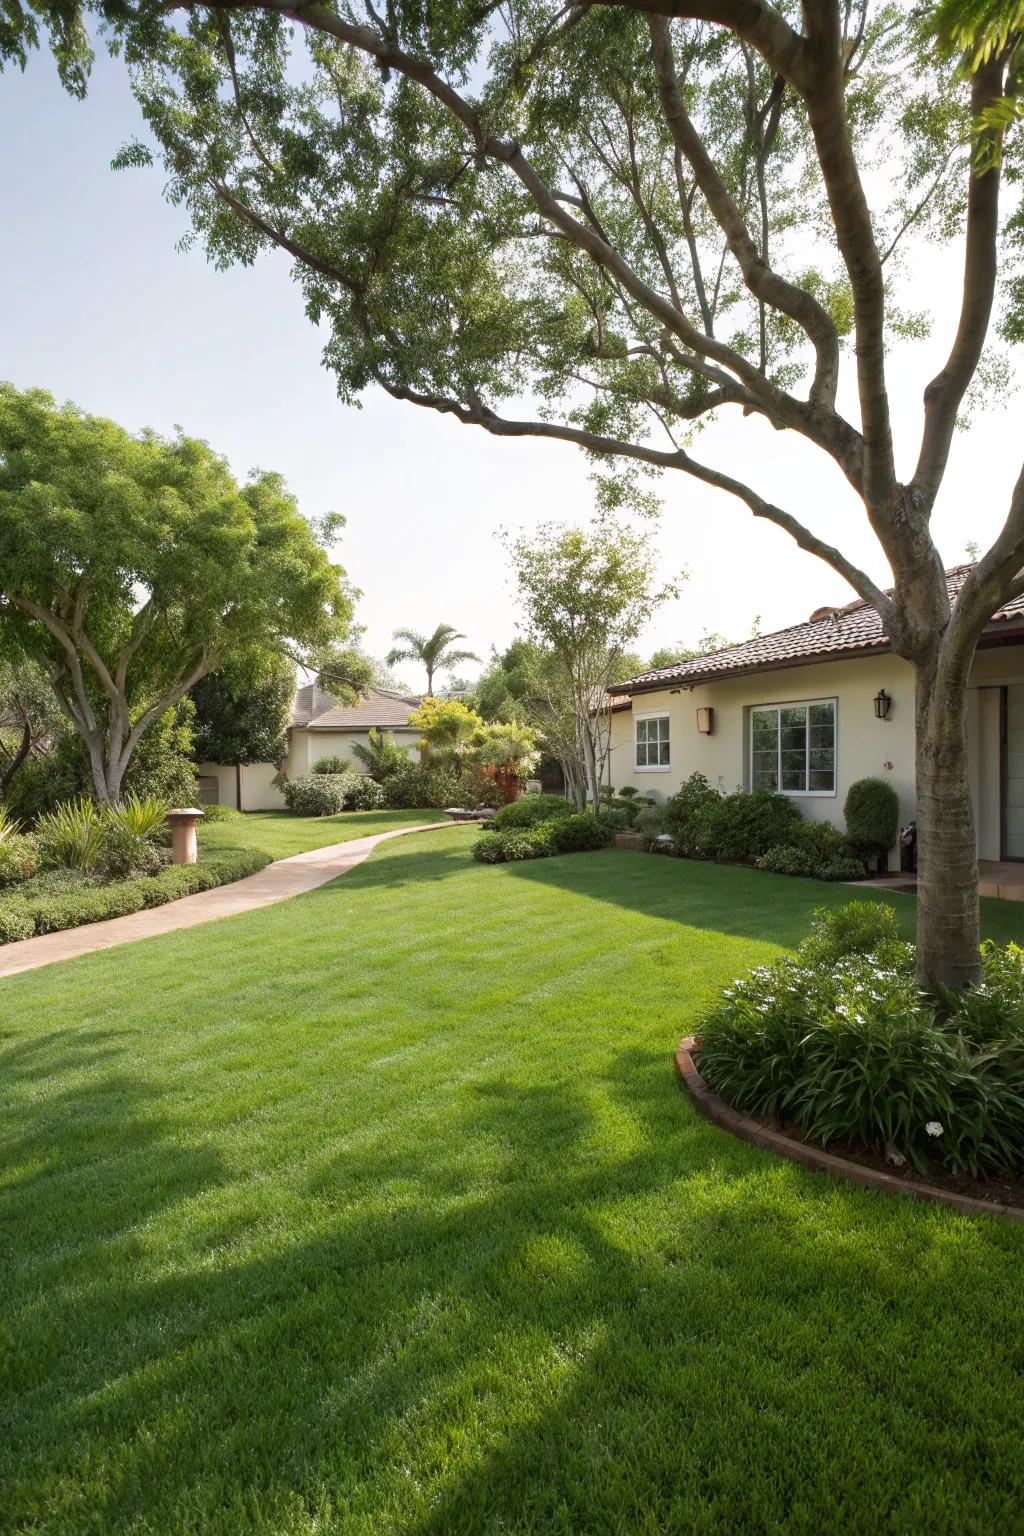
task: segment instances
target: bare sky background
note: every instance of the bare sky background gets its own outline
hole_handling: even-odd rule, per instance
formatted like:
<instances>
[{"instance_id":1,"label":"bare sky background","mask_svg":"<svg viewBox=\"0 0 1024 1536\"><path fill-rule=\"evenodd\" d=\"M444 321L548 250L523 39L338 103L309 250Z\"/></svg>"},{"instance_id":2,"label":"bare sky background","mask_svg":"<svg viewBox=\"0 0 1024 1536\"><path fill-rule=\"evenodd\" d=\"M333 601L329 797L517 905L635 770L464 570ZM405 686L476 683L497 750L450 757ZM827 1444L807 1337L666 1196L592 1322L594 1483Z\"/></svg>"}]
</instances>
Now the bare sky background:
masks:
<instances>
[{"instance_id":1,"label":"bare sky background","mask_svg":"<svg viewBox=\"0 0 1024 1536\"><path fill-rule=\"evenodd\" d=\"M319 353L326 338L307 321L285 258L266 257L253 269L217 273L200 251L177 252L187 216L163 201L161 170L112 173L109 159L142 125L121 64L99 55L88 101L77 103L62 92L48 56L36 55L26 72L0 75L0 201L6 226L0 245L0 376L22 387L36 384L133 429L147 425L169 433L177 423L224 453L240 476L255 466L281 470L308 516L338 509L349 518L339 555L362 595L358 609L370 651L383 655L397 626L432 629L440 620L458 625L481 655L512 638L516 611L497 528L529 528L548 518L585 522L593 503L585 459L569 446L520 440L506 443L374 393L360 411L341 406ZM758 615L766 631L801 620L820 604L852 597L840 578L726 497L676 475L661 481L665 508L656 534L666 575L687 566L692 576L679 599L662 609L640 648L696 639L708 629L742 640ZM695 454L740 475L858 559L878 579L888 574L857 502L837 472L799 439L737 416L700 434ZM967 541L988 542L1001 521L1022 459L1019 399L1007 411L988 406L956 448L935 518L946 564L962 560ZM958 253L927 249L915 255L906 302L922 310L946 303L931 341L901 347L890 377L902 471L909 474L916 454L922 386L939 365L955 322Z\"/></svg>"}]
</instances>

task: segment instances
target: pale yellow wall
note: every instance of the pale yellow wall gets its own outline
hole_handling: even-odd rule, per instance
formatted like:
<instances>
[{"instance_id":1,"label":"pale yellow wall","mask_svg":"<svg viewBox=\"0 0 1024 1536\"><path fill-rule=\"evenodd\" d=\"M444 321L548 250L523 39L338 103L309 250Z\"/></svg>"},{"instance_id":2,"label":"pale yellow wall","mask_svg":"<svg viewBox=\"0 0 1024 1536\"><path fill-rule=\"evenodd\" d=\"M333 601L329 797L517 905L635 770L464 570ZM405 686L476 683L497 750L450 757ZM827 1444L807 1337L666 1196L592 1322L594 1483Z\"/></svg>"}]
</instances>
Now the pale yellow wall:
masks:
<instances>
[{"instance_id":1,"label":"pale yellow wall","mask_svg":"<svg viewBox=\"0 0 1024 1536\"><path fill-rule=\"evenodd\" d=\"M613 714L608 780L617 788L630 784L660 801L675 792L691 773L698 770L725 793L749 784L748 710L754 705L837 698L837 786L835 795L793 795L805 817L843 826L843 806L850 784L865 776L887 778L899 795L901 824L914 817L914 688L912 667L900 658L887 655L813 664L698 685L691 691L669 689L634 695L632 710ZM981 857L999 858L999 789L1000 733L998 683L1024 679L1024 646L979 652L972 675L968 714L972 782ZM644 713L666 713L670 721L671 766L669 772L635 767L635 720ZM875 719L873 699L882 687L894 700L887 721ZM709 706L714 710L713 734L703 737L697 730L697 709Z\"/></svg>"},{"instance_id":2,"label":"pale yellow wall","mask_svg":"<svg viewBox=\"0 0 1024 1536\"><path fill-rule=\"evenodd\" d=\"M290 731L289 748L283 770L286 778L291 779L307 773L318 758L338 755L347 758L357 772L360 766L352 754L352 743L368 744L368 733L312 732L301 729ZM274 782L279 770L271 764L253 764L242 767L242 810L249 811L285 809L285 801L280 788ZM216 796L206 796L206 786L201 784L202 798L233 807L237 804L236 769L229 765L203 764L196 770L200 778L217 782ZM418 735L410 733L391 733L411 758L419 760Z\"/></svg>"}]
</instances>

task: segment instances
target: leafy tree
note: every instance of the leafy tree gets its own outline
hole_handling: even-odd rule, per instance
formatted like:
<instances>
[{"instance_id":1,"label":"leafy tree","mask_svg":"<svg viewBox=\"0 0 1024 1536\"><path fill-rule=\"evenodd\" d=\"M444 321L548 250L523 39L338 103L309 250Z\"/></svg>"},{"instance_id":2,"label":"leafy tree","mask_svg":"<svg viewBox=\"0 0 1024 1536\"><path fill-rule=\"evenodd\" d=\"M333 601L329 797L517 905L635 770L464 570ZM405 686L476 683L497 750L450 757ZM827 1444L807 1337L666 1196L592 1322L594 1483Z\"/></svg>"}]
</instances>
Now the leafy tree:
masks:
<instances>
[{"instance_id":1,"label":"leafy tree","mask_svg":"<svg viewBox=\"0 0 1024 1536\"><path fill-rule=\"evenodd\" d=\"M220 672L206 676L194 688L191 695L196 713L193 736L195 760L236 766L236 801L241 810L241 766L254 763L282 764L287 752L287 733L295 690L295 668L289 658L271 652L257 674Z\"/></svg>"},{"instance_id":2,"label":"leafy tree","mask_svg":"<svg viewBox=\"0 0 1024 1536\"><path fill-rule=\"evenodd\" d=\"M656 591L653 585L655 558L649 536L605 516L595 520L588 531L550 523L541 526L536 535L508 541L515 577L530 637L549 653L545 665L534 673L532 685L540 690L548 732L557 729L560 748L570 766L567 776L580 809L587 797L596 811L600 804L600 788L610 743L607 697L616 679L621 679L624 648L637 637L660 602L677 591L672 583Z\"/></svg>"},{"instance_id":3,"label":"leafy tree","mask_svg":"<svg viewBox=\"0 0 1024 1536\"><path fill-rule=\"evenodd\" d=\"M1019 0L953 0L941 7L865 0L607 0L496 5L311 3L289 11L279 0L182 0L174 7L89 0L128 61L137 97L169 169L168 195L188 206L194 232L217 263L250 262L268 246L289 252L312 319L330 329L325 355L345 400L376 384L392 395L500 437L538 436L577 445L594 458L609 505L636 494L647 469L692 477L727 494L825 562L878 610L894 649L915 668L919 850L918 977L929 984L968 984L980 976L977 859L967 768L965 691L976 644L993 611L1024 590L1024 475L1005 492L1006 522L951 604L930 523L969 394L1006 393L989 341L1024 337L1024 221L1017 164L1022 29ZM891 591L759 487L756 437L743 465L702 458L690 444L694 427L723 414L797 435L844 479L893 574ZM907 251L930 236L960 243L964 278L942 301L949 352L925 391L919 441L895 443L887 367L892 339L921 333ZM8 10L0 51L17 60L46 33L69 89L84 90L89 41L75 0L40 0ZM130 144L118 163L143 164L149 152ZM537 402L519 417L512 402Z\"/></svg>"},{"instance_id":4,"label":"leafy tree","mask_svg":"<svg viewBox=\"0 0 1024 1536\"><path fill-rule=\"evenodd\" d=\"M404 643L393 648L386 657L386 663L389 668L402 661L417 661L423 665L427 674L427 695L432 697L434 690L433 683L435 672L443 668L450 668L466 661L477 661L481 659L474 653L457 647L454 642L466 637L449 625L439 624L431 635L425 636L411 629L399 629L394 632L394 638Z\"/></svg>"},{"instance_id":5,"label":"leafy tree","mask_svg":"<svg viewBox=\"0 0 1024 1536\"><path fill-rule=\"evenodd\" d=\"M509 721L529 719L529 691L539 649L534 642L518 637L501 654L493 647L491 656L473 691L471 699L467 700L486 721Z\"/></svg>"},{"instance_id":6,"label":"leafy tree","mask_svg":"<svg viewBox=\"0 0 1024 1536\"><path fill-rule=\"evenodd\" d=\"M409 717L409 724L422 732L421 746L425 761L450 761L460 754L460 750L482 723L478 715L460 701L452 699L440 700L428 695Z\"/></svg>"},{"instance_id":7,"label":"leafy tree","mask_svg":"<svg viewBox=\"0 0 1024 1536\"><path fill-rule=\"evenodd\" d=\"M55 403L46 393L0 385L0 632L45 670L58 705L78 732L88 752L94 792L101 801L117 802L129 764L142 738L205 676L224 667L245 667L274 649L324 646L346 631L352 610L351 594L277 474L260 472L241 488L208 445L181 435L169 441L147 431L134 437L113 423Z\"/></svg>"},{"instance_id":8,"label":"leafy tree","mask_svg":"<svg viewBox=\"0 0 1024 1536\"><path fill-rule=\"evenodd\" d=\"M32 755L41 756L47 753L64 724L45 675L41 669L28 660L0 661L0 803L6 798L16 775Z\"/></svg>"}]
</instances>

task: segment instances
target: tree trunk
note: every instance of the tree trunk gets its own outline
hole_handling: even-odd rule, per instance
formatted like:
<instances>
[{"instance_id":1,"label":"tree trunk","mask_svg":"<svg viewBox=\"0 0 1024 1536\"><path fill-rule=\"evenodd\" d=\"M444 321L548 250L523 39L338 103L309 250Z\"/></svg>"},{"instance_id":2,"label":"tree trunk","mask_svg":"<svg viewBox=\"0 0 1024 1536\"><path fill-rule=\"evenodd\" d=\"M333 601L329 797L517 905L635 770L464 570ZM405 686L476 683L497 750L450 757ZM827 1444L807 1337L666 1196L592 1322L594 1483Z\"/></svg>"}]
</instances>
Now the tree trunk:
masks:
<instances>
[{"instance_id":1,"label":"tree trunk","mask_svg":"<svg viewBox=\"0 0 1024 1536\"><path fill-rule=\"evenodd\" d=\"M31 749L32 737L30 724L26 720L23 726L22 738L11 761L0 776L0 802L5 798L11 783L19 769L28 757Z\"/></svg>"},{"instance_id":2,"label":"tree trunk","mask_svg":"<svg viewBox=\"0 0 1024 1536\"><path fill-rule=\"evenodd\" d=\"M957 678L951 681L934 659L916 666L916 761L918 856L917 919L917 980L927 989L960 988L975 983L981 975L977 845L969 783L966 720L966 667L956 668Z\"/></svg>"}]
</instances>

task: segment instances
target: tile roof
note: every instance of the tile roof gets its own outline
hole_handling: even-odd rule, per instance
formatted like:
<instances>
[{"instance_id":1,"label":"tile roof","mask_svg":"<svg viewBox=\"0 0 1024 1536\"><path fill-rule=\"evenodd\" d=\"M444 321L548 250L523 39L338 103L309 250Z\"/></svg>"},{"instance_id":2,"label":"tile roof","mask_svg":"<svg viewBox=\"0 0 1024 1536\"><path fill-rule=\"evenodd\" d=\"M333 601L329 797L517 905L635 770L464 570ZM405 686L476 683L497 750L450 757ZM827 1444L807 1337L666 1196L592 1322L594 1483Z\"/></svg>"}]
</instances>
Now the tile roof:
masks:
<instances>
[{"instance_id":1,"label":"tile roof","mask_svg":"<svg viewBox=\"0 0 1024 1536\"><path fill-rule=\"evenodd\" d=\"M365 731L371 728L394 730L415 729L409 726L409 715L421 702L419 697L403 695L387 689L373 688L353 706L339 705L337 699L311 682L298 690L293 703L290 725L295 729L307 729L317 731Z\"/></svg>"},{"instance_id":2,"label":"tile roof","mask_svg":"<svg viewBox=\"0 0 1024 1536\"><path fill-rule=\"evenodd\" d=\"M817 609L809 621L719 651L641 674L617 686L616 692L632 694L678 683L693 685L726 676L739 675L872 651L885 652L890 646L877 610L859 598L844 607ZM1008 620L1024 625L1024 595L1006 604L993 615L990 629ZM946 571L950 597L953 601L972 566L962 565Z\"/></svg>"}]
</instances>

